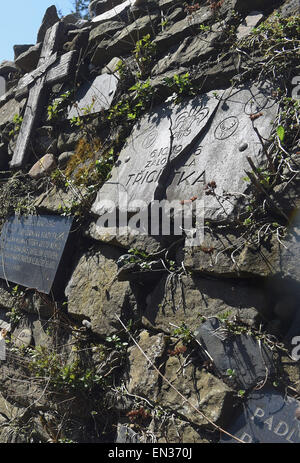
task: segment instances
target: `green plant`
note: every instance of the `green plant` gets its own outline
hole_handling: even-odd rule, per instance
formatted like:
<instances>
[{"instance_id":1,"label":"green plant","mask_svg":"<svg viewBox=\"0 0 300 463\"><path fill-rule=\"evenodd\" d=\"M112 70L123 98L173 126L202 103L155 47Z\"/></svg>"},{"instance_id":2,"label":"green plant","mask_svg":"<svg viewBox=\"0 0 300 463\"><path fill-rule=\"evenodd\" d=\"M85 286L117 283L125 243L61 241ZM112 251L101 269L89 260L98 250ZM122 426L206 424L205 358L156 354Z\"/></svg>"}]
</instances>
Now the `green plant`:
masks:
<instances>
[{"instance_id":1,"label":"green plant","mask_svg":"<svg viewBox=\"0 0 300 463\"><path fill-rule=\"evenodd\" d=\"M84 123L82 117L80 116L73 116L70 120L70 125L73 127L78 127L82 128Z\"/></svg>"},{"instance_id":2,"label":"green plant","mask_svg":"<svg viewBox=\"0 0 300 463\"><path fill-rule=\"evenodd\" d=\"M13 324L17 325L20 320L21 320L23 316L19 308L14 306L6 315L10 318L10 322Z\"/></svg>"},{"instance_id":3,"label":"green plant","mask_svg":"<svg viewBox=\"0 0 300 463\"><path fill-rule=\"evenodd\" d=\"M223 321L228 320L230 316L232 313L232 311L230 310L228 310L222 313L217 314L217 318L221 321Z\"/></svg>"},{"instance_id":4,"label":"green plant","mask_svg":"<svg viewBox=\"0 0 300 463\"><path fill-rule=\"evenodd\" d=\"M164 29L168 24L168 20L163 20L161 23L162 30L164 30Z\"/></svg>"},{"instance_id":5,"label":"green plant","mask_svg":"<svg viewBox=\"0 0 300 463\"><path fill-rule=\"evenodd\" d=\"M170 78L168 77L164 78L164 81L169 88L175 93L174 97L174 101L175 103L179 103L182 99L184 97L189 96L193 96L196 94L195 89L192 84L190 80L190 76L188 72L182 75L175 74L174 76Z\"/></svg>"},{"instance_id":6,"label":"green plant","mask_svg":"<svg viewBox=\"0 0 300 463\"><path fill-rule=\"evenodd\" d=\"M228 378L232 378L237 375L236 374L236 373L234 369L227 369L226 374L230 377Z\"/></svg>"},{"instance_id":7,"label":"green plant","mask_svg":"<svg viewBox=\"0 0 300 463\"><path fill-rule=\"evenodd\" d=\"M9 137L14 137L19 131L21 127L21 125L23 121L23 117L18 114L15 114L13 118L13 122L14 126L13 129L11 129L9 133Z\"/></svg>"},{"instance_id":8,"label":"green plant","mask_svg":"<svg viewBox=\"0 0 300 463\"><path fill-rule=\"evenodd\" d=\"M150 106L154 92L149 79L144 82L137 81L129 90L133 93L131 93L130 98L121 100L112 107L110 108L109 113L107 117L110 121L116 124L132 122L138 119L146 109Z\"/></svg>"},{"instance_id":9,"label":"green plant","mask_svg":"<svg viewBox=\"0 0 300 463\"><path fill-rule=\"evenodd\" d=\"M151 102L153 95L154 91L152 85L151 87L150 79L146 79L148 80L144 82L139 81L129 88L130 91L134 92L135 96L134 100L135 104L134 106L134 110L137 115L140 115L148 106Z\"/></svg>"},{"instance_id":10,"label":"green plant","mask_svg":"<svg viewBox=\"0 0 300 463\"><path fill-rule=\"evenodd\" d=\"M151 41L151 37L149 33L141 39L136 42L135 48L133 51L135 60L139 69L139 73L138 78L142 78L149 74L152 65L155 57L156 51L156 44Z\"/></svg>"},{"instance_id":11,"label":"green plant","mask_svg":"<svg viewBox=\"0 0 300 463\"><path fill-rule=\"evenodd\" d=\"M132 255L144 260L148 259L150 257L149 254L144 251L140 250L139 250L136 248L130 248L128 251L129 254L133 254Z\"/></svg>"},{"instance_id":12,"label":"green plant","mask_svg":"<svg viewBox=\"0 0 300 463\"><path fill-rule=\"evenodd\" d=\"M282 143L284 140L285 131L283 126L281 125L277 127L277 133L278 137Z\"/></svg>"},{"instance_id":13,"label":"green plant","mask_svg":"<svg viewBox=\"0 0 300 463\"><path fill-rule=\"evenodd\" d=\"M191 331L186 325L184 322L181 325L174 330L173 331L172 335L181 339L183 344L185 345L189 345L193 340L194 338Z\"/></svg>"},{"instance_id":14,"label":"green plant","mask_svg":"<svg viewBox=\"0 0 300 463\"><path fill-rule=\"evenodd\" d=\"M57 119L60 113L64 112L66 100L67 101L70 97L72 92L68 91L64 93L63 93L57 98L55 98L52 102L47 108L48 117L48 121L52 121Z\"/></svg>"},{"instance_id":15,"label":"green plant","mask_svg":"<svg viewBox=\"0 0 300 463\"><path fill-rule=\"evenodd\" d=\"M202 24L200 24L199 27L200 31L203 32L207 32L211 30L211 27L210 26L206 26Z\"/></svg>"},{"instance_id":16,"label":"green plant","mask_svg":"<svg viewBox=\"0 0 300 463\"><path fill-rule=\"evenodd\" d=\"M93 96L92 99L91 103L87 105L84 107L79 108L78 104L73 105L77 108L77 111L81 113L82 116L86 116L90 114L91 114L95 104L96 100L95 96L94 98Z\"/></svg>"},{"instance_id":17,"label":"green plant","mask_svg":"<svg viewBox=\"0 0 300 463\"><path fill-rule=\"evenodd\" d=\"M250 35L242 39L239 47L245 55L250 57L260 55L260 59L255 62L252 58L252 72L259 72L261 80L267 77L271 79L276 75L278 82L282 77L286 82L290 80L289 77L292 69L295 69L297 65L297 51L299 48L300 18L297 16L287 18L283 18L279 15L274 15L253 29Z\"/></svg>"},{"instance_id":18,"label":"green plant","mask_svg":"<svg viewBox=\"0 0 300 463\"><path fill-rule=\"evenodd\" d=\"M55 185L59 187L63 187L66 186L65 183L66 182L65 177L60 169L58 169L58 168L51 172L50 176L51 182Z\"/></svg>"},{"instance_id":19,"label":"green plant","mask_svg":"<svg viewBox=\"0 0 300 463\"><path fill-rule=\"evenodd\" d=\"M128 71L127 67L125 63L122 59L120 59L117 64L114 71L116 73L118 73L121 80L125 80L128 73Z\"/></svg>"},{"instance_id":20,"label":"green plant","mask_svg":"<svg viewBox=\"0 0 300 463\"><path fill-rule=\"evenodd\" d=\"M116 335L106 336L106 342L111 345L109 346L114 350L125 353L127 349L128 345L128 342L126 342L122 341L120 337Z\"/></svg>"},{"instance_id":21,"label":"green plant","mask_svg":"<svg viewBox=\"0 0 300 463\"><path fill-rule=\"evenodd\" d=\"M49 385L56 390L61 391L67 391L71 389L79 391L92 389L94 386L102 383L103 378L96 373L94 368L88 368L78 359L66 364L64 358L59 353L44 346L38 346L27 351L29 355L30 359L28 366L29 371L37 378L45 378L49 381Z\"/></svg>"}]
</instances>

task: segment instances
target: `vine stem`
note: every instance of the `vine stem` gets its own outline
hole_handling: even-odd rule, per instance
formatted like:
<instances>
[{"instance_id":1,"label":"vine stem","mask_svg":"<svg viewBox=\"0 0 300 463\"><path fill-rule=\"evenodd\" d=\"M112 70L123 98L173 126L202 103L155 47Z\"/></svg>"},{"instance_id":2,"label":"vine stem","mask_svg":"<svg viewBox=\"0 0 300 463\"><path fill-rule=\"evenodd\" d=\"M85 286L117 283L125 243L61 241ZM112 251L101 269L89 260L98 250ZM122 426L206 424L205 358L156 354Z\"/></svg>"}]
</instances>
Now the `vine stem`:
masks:
<instances>
[{"instance_id":1,"label":"vine stem","mask_svg":"<svg viewBox=\"0 0 300 463\"><path fill-rule=\"evenodd\" d=\"M227 435L235 440L240 443L246 443L223 429L217 425L202 412L196 407L192 403L192 402L182 395L178 390L159 370L150 359L137 342L133 337L119 317L115 313L115 316L119 322L128 334L134 343L150 364L162 378L187 404L203 418L208 422L216 429L221 433L223 433Z\"/></svg>"}]
</instances>

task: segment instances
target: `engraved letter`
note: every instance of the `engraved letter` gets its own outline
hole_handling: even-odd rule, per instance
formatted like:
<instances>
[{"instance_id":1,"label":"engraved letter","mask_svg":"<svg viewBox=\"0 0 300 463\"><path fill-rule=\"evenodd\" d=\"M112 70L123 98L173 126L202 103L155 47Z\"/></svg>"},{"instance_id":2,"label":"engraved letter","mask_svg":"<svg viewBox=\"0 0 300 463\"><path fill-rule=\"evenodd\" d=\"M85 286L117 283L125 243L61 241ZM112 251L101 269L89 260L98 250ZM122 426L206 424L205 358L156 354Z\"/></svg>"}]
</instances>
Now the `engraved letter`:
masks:
<instances>
[{"instance_id":1,"label":"engraved letter","mask_svg":"<svg viewBox=\"0 0 300 463\"><path fill-rule=\"evenodd\" d=\"M279 436L284 436L288 433L289 429L287 423L281 420L274 430L274 433ZM281 429L281 432L278 431ZM282 426L284 427L282 430Z\"/></svg>"}]
</instances>

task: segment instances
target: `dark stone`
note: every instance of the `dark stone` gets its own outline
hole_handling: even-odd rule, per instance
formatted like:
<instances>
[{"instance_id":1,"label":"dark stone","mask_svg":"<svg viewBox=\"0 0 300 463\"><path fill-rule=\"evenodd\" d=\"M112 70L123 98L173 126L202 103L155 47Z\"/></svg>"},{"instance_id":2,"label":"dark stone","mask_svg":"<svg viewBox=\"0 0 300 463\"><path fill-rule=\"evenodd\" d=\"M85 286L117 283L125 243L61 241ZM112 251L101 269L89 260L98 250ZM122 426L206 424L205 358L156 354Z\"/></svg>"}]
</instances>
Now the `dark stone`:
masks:
<instances>
[{"instance_id":1,"label":"dark stone","mask_svg":"<svg viewBox=\"0 0 300 463\"><path fill-rule=\"evenodd\" d=\"M254 10L260 10L266 12L271 12L275 7L280 5L281 1L279 0L253 0L250 2L247 0L235 0L235 8L238 12L242 14L246 14ZM225 4L228 2L224 2Z\"/></svg>"},{"instance_id":2,"label":"dark stone","mask_svg":"<svg viewBox=\"0 0 300 463\"><path fill-rule=\"evenodd\" d=\"M126 27L120 32L116 32L112 38L102 40L95 51L91 61L92 64L96 66L103 66L109 62L114 56L121 56L130 52L134 47L135 42L147 34L152 34L153 28L155 28L158 22L159 16L153 14L139 18L131 24ZM114 16L108 17L107 20L120 20L118 13ZM106 15L110 12L100 15L99 18ZM126 7L121 15L121 20L123 12L125 14ZM128 3L125 1L124 5Z\"/></svg>"},{"instance_id":3,"label":"dark stone","mask_svg":"<svg viewBox=\"0 0 300 463\"><path fill-rule=\"evenodd\" d=\"M37 39L37 43L42 42L43 42L47 29L54 25L55 23L59 21L59 19L55 5L52 5L47 9L43 18L42 24L38 32Z\"/></svg>"},{"instance_id":4,"label":"dark stone","mask_svg":"<svg viewBox=\"0 0 300 463\"><path fill-rule=\"evenodd\" d=\"M67 15L62 18L63 22L67 23L65 24L70 24L77 25L78 21L82 20L79 13L72 13Z\"/></svg>"},{"instance_id":5,"label":"dark stone","mask_svg":"<svg viewBox=\"0 0 300 463\"><path fill-rule=\"evenodd\" d=\"M28 45L15 45L13 46L14 54L14 58L15 60L23 53L25 52L34 45L32 44Z\"/></svg>"},{"instance_id":6,"label":"dark stone","mask_svg":"<svg viewBox=\"0 0 300 463\"><path fill-rule=\"evenodd\" d=\"M9 159L7 147L4 143L0 143L0 169L3 170L7 169L8 167L8 163Z\"/></svg>"},{"instance_id":7,"label":"dark stone","mask_svg":"<svg viewBox=\"0 0 300 463\"><path fill-rule=\"evenodd\" d=\"M1 236L0 249L2 253L2 263L0 267L0 278L25 286L29 288L34 288L44 293L48 294L51 290L66 243L72 222L72 218L57 216L15 216L8 219L2 229Z\"/></svg>"},{"instance_id":8,"label":"dark stone","mask_svg":"<svg viewBox=\"0 0 300 463\"><path fill-rule=\"evenodd\" d=\"M245 442L258 443L300 443L300 434L299 411L300 402L294 399L284 395L280 392L268 386L258 391L254 391L248 398L247 402L243 404L243 410L230 427L225 429L236 437ZM225 443L235 443L235 440L223 434L220 442Z\"/></svg>"},{"instance_id":9,"label":"dark stone","mask_svg":"<svg viewBox=\"0 0 300 463\"><path fill-rule=\"evenodd\" d=\"M239 146L239 151L241 152L245 151L248 147L248 143L245 142L243 143Z\"/></svg>"},{"instance_id":10,"label":"dark stone","mask_svg":"<svg viewBox=\"0 0 300 463\"><path fill-rule=\"evenodd\" d=\"M32 46L28 49L20 54L18 56L15 60L16 66L26 73L32 71L37 67L41 52L42 47L42 43L37 43L36 45Z\"/></svg>"},{"instance_id":11,"label":"dark stone","mask_svg":"<svg viewBox=\"0 0 300 463\"><path fill-rule=\"evenodd\" d=\"M117 21L109 21L102 23L96 27L91 30L89 37L89 41L92 47L99 43L104 39L110 39L112 35L113 35L118 31L122 30L122 28L126 25L119 20Z\"/></svg>"},{"instance_id":12,"label":"dark stone","mask_svg":"<svg viewBox=\"0 0 300 463\"><path fill-rule=\"evenodd\" d=\"M244 334L236 335L229 333L226 329L226 325L221 323L219 319L212 317L202 324L196 333L196 338L211 356L214 362L215 367L219 371L223 378L227 378L232 382L234 386L246 390L256 385L266 378L266 373L270 377L274 372L274 366L271 353L263 343L260 347L256 339L252 336ZM229 371L234 372L231 376Z\"/></svg>"},{"instance_id":13,"label":"dark stone","mask_svg":"<svg viewBox=\"0 0 300 463\"><path fill-rule=\"evenodd\" d=\"M91 17L93 17L101 14L111 9L121 3L122 3L123 0L92 0L90 3L89 8L89 12Z\"/></svg>"},{"instance_id":14,"label":"dark stone","mask_svg":"<svg viewBox=\"0 0 300 463\"><path fill-rule=\"evenodd\" d=\"M0 76L8 77L8 74L18 72L18 70L14 62L5 60L0 63Z\"/></svg>"},{"instance_id":15,"label":"dark stone","mask_svg":"<svg viewBox=\"0 0 300 463\"><path fill-rule=\"evenodd\" d=\"M68 152L65 152L59 155L58 160L58 166L61 168L65 168L71 158L74 154L74 152L72 151Z\"/></svg>"}]
</instances>

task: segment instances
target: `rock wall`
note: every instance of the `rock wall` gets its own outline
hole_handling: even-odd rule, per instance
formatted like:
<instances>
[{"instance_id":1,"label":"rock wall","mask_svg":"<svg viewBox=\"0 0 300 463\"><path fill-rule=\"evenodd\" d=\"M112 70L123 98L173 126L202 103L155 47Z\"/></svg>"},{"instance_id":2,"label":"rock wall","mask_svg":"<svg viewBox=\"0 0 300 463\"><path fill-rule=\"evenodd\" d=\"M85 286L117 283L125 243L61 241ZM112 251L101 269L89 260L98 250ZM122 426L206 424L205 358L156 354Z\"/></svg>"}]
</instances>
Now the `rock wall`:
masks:
<instances>
[{"instance_id":1,"label":"rock wall","mask_svg":"<svg viewBox=\"0 0 300 463\"><path fill-rule=\"evenodd\" d=\"M0 75L6 79L6 92L0 99L0 162L1 228L10 215L49 214L74 216L73 226L56 281L49 295L0 279L0 320L6 342L6 360L1 360L0 413L0 442L114 442L203 443L218 442L223 431L230 428L235 413L254 389L268 384L297 398L299 394L299 360L290 358L293 337L300 334L298 240L299 105L292 80L300 73L296 50L299 45L299 9L298 0L277 1L215 0L182 3L175 0L90 1L90 21L72 14L59 19L54 5L47 10L34 45L15 45L15 61L0 63ZM164 215L174 224L182 206L200 204L205 212L192 211L189 231L181 226L167 234L159 223L155 233L147 227L150 215L142 216L155 201L171 200L175 210ZM229 347L222 352L196 334L202 325L217 318ZM242 336L248 338L240 349L242 369L255 371L247 382L237 366L228 368L234 358L230 343ZM260 363L261 346L267 349L269 357ZM205 233L202 240L193 243L194 231ZM114 216L123 210L125 196L128 217Z\"/></svg>"}]
</instances>

